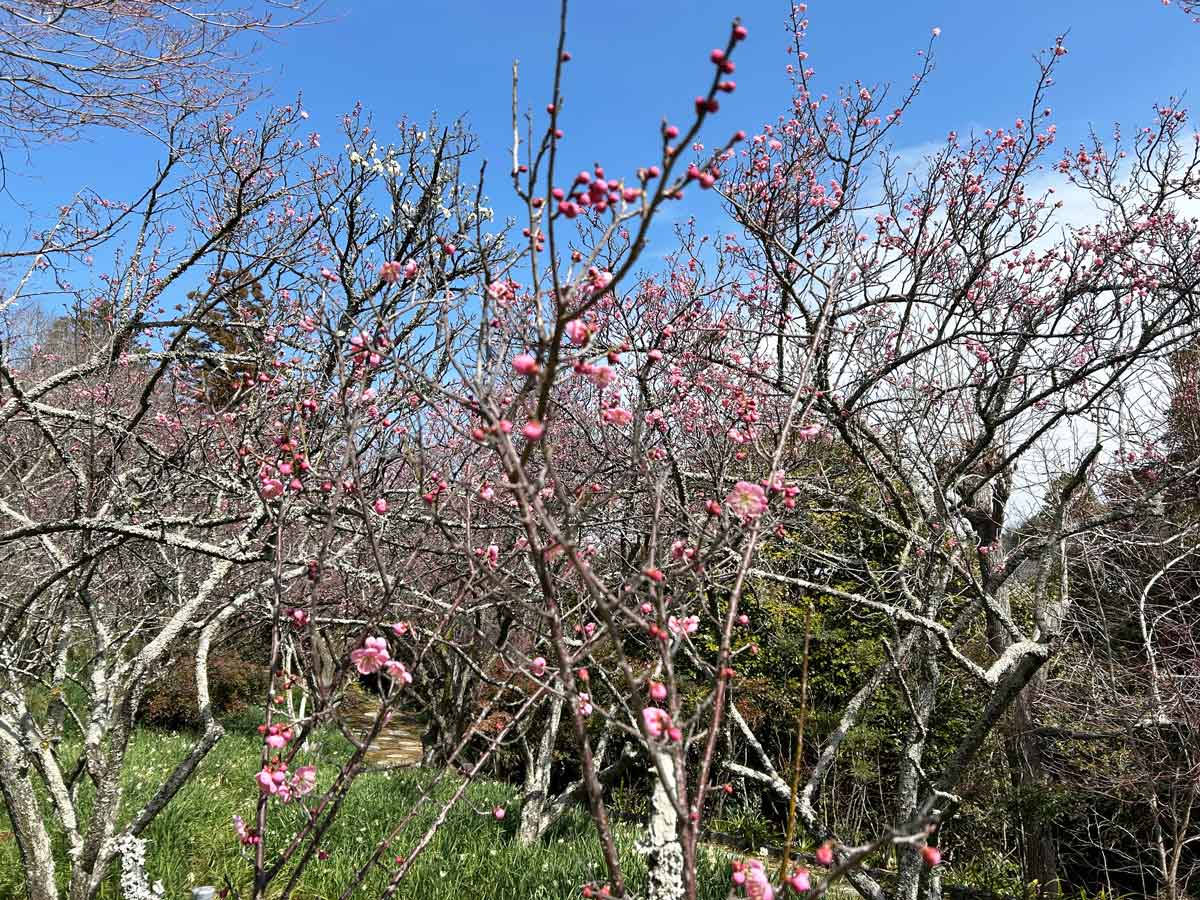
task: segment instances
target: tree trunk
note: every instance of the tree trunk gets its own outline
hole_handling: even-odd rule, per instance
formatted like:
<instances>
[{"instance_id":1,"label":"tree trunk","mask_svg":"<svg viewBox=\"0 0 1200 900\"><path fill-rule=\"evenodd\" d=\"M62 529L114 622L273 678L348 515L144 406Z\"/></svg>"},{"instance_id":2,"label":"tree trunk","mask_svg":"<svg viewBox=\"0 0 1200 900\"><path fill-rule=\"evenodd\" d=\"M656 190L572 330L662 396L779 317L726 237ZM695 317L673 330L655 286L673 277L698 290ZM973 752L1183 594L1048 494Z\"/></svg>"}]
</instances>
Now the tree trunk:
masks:
<instances>
[{"instance_id":1,"label":"tree trunk","mask_svg":"<svg viewBox=\"0 0 1200 900\"><path fill-rule=\"evenodd\" d=\"M1005 743L1012 782L1020 802L1022 866L1026 883L1037 882L1036 896L1045 900L1058 900L1062 895L1056 843L1052 825L1040 811L1028 809L1028 799L1043 795L1049 783L1042 752L1041 742L1034 730L1036 726L1031 707L1031 701L1045 678L1040 670L1015 699L1013 706L1013 730Z\"/></svg>"},{"instance_id":2,"label":"tree trunk","mask_svg":"<svg viewBox=\"0 0 1200 900\"><path fill-rule=\"evenodd\" d=\"M648 900L681 900L685 895L683 872L683 850L679 840L679 822L668 784L673 787L676 777L674 761L669 753L652 750L656 754L657 763L651 767L654 783L649 824L637 849L646 857L648 874Z\"/></svg>"},{"instance_id":3,"label":"tree trunk","mask_svg":"<svg viewBox=\"0 0 1200 900\"><path fill-rule=\"evenodd\" d=\"M923 900L942 900L943 894L941 876L941 868L935 867L936 868L928 869L924 878L925 884L925 892L923 896Z\"/></svg>"},{"instance_id":4,"label":"tree trunk","mask_svg":"<svg viewBox=\"0 0 1200 900\"><path fill-rule=\"evenodd\" d=\"M934 706L939 671L932 637L926 633L922 638L922 647L914 668L918 681L915 694L912 698L914 718L907 734L899 765L897 793L897 821L901 823L913 819L918 807L922 778L923 753L927 742L928 726ZM924 866L919 846L904 844L897 848L898 864L898 877L894 894L895 900L918 900Z\"/></svg>"},{"instance_id":5,"label":"tree trunk","mask_svg":"<svg viewBox=\"0 0 1200 900\"><path fill-rule=\"evenodd\" d=\"M1037 896L1051 900L1061 897L1056 846L1050 828L1040 815L1029 816L1024 801L1027 796L1044 792L1047 781L1039 740L1033 731L1034 725L1030 703L1044 682L1045 677L1039 666L1013 700L1010 732L1004 740L1012 784L1021 801L1020 825L1023 876L1026 884L1037 881ZM992 546L985 567L1003 567L1006 555L999 525L1007 497L1006 486L991 499L993 508L991 527L977 527L981 543ZM996 617L990 614L986 617L990 650L1001 655L1011 647L1012 640ZM1002 588L992 596L994 604L1006 614L1012 613L1006 590ZM1059 618L1056 614L1053 618L1055 627Z\"/></svg>"},{"instance_id":6,"label":"tree trunk","mask_svg":"<svg viewBox=\"0 0 1200 900\"><path fill-rule=\"evenodd\" d=\"M552 701L549 716L539 739L536 752L531 751L526 743L526 772L518 833L518 840L525 844L532 844L540 838L547 825L547 809L553 760L553 751L559 730L564 700L559 696Z\"/></svg>"},{"instance_id":7,"label":"tree trunk","mask_svg":"<svg viewBox=\"0 0 1200 900\"><path fill-rule=\"evenodd\" d=\"M32 782L29 776L29 768L19 749L0 739L0 790L15 836L25 875L28 900L57 900L58 896L50 837L45 828Z\"/></svg>"},{"instance_id":8,"label":"tree trunk","mask_svg":"<svg viewBox=\"0 0 1200 900\"><path fill-rule=\"evenodd\" d=\"M440 757L442 738L442 731L439 718L435 715L431 715L427 727L421 734L422 749L421 766L427 768L440 766Z\"/></svg>"}]
</instances>

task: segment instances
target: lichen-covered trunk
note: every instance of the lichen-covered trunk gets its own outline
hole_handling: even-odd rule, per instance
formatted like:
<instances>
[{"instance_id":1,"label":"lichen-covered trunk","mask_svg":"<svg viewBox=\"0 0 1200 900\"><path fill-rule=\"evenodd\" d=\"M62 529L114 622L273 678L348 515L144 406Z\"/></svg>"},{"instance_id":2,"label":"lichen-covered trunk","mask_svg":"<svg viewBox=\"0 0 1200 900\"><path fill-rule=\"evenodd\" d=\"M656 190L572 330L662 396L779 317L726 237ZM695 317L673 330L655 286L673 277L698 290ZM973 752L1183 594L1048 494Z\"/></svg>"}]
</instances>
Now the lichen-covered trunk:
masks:
<instances>
[{"instance_id":1,"label":"lichen-covered trunk","mask_svg":"<svg viewBox=\"0 0 1200 900\"><path fill-rule=\"evenodd\" d=\"M17 748L0 739L0 790L15 837L25 875L28 900L57 900L58 895L50 836L45 828L32 781L29 776L29 765Z\"/></svg>"},{"instance_id":2,"label":"lichen-covered trunk","mask_svg":"<svg viewBox=\"0 0 1200 900\"><path fill-rule=\"evenodd\" d=\"M646 858L648 875L647 900L681 900L685 895L683 872L683 850L679 840L679 820L670 791L674 786L676 778L674 761L668 752L656 752L656 763L651 769L654 780L650 816L646 831L637 848Z\"/></svg>"},{"instance_id":3,"label":"lichen-covered trunk","mask_svg":"<svg viewBox=\"0 0 1200 900\"><path fill-rule=\"evenodd\" d=\"M526 775L523 790L521 813L517 837L522 843L531 844L539 839L547 826L548 819L547 812L553 757L553 750L559 730L564 702L560 696L552 701L550 712L535 749L526 748Z\"/></svg>"},{"instance_id":4,"label":"lichen-covered trunk","mask_svg":"<svg viewBox=\"0 0 1200 900\"><path fill-rule=\"evenodd\" d=\"M1061 897L1061 885L1059 881L1057 850L1049 825L1041 814L1029 808L1028 799L1043 796L1047 782L1040 740L1036 733L1031 703L1044 679L1040 669L1031 673L1028 681L1013 698L1004 744L1011 785L1018 798L1021 859L1024 882L1037 882L1037 896L1051 900ZM990 617L988 624L989 642L993 650L1002 653L1013 644L996 620Z\"/></svg>"},{"instance_id":5,"label":"lichen-covered trunk","mask_svg":"<svg viewBox=\"0 0 1200 900\"><path fill-rule=\"evenodd\" d=\"M935 705L935 698L939 673L933 637L925 633L914 669L918 686L912 698L914 718L907 733L899 764L897 792L897 822L904 822L912 819L917 812L922 784L923 757L928 735L928 727ZM894 894L895 900L918 900L922 883L923 863L919 847L908 844L898 846L898 876Z\"/></svg>"},{"instance_id":6,"label":"lichen-covered trunk","mask_svg":"<svg viewBox=\"0 0 1200 900\"><path fill-rule=\"evenodd\" d=\"M113 842L122 795L121 775L131 733L128 723L132 721L136 704L135 700L128 700L129 706L121 710L123 714L114 727L109 729L102 759L102 771L96 787L80 854L72 862L70 883L67 895L70 900L91 900L99 891L101 883L115 854Z\"/></svg>"}]
</instances>

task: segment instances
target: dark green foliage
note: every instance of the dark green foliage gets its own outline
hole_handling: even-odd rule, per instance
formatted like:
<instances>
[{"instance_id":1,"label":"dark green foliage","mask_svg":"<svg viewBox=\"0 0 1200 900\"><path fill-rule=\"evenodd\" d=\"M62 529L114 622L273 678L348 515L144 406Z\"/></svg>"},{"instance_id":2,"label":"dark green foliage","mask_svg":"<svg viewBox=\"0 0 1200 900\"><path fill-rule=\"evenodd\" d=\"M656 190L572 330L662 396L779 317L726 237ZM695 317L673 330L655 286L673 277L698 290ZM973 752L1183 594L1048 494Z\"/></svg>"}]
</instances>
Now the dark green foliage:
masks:
<instances>
[{"instance_id":1,"label":"dark green foliage","mask_svg":"<svg viewBox=\"0 0 1200 900\"><path fill-rule=\"evenodd\" d=\"M148 687L139 711L141 722L160 728L192 728L202 724L197 703L195 677L195 657L190 655L173 660ZM209 689L215 714L218 718L238 713L264 702L267 685L267 667L244 659L236 655L222 655L210 658L208 667Z\"/></svg>"}]
</instances>

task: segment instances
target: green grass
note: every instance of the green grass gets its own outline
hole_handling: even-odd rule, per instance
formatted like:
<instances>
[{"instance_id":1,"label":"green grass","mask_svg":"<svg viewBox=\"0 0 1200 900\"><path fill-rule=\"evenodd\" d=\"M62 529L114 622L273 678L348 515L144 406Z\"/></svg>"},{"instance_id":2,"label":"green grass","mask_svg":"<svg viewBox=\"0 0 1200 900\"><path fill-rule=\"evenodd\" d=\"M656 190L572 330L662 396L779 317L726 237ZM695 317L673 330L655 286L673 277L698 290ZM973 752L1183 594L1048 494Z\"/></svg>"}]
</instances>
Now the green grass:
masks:
<instances>
[{"instance_id":1,"label":"green grass","mask_svg":"<svg viewBox=\"0 0 1200 900\"><path fill-rule=\"evenodd\" d=\"M402 883L396 896L416 900L449 900L466 896L511 900L575 900L584 881L604 879L604 868L590 822L582 812L568 817L540 844L524 847L514 839L520 805L513 787L498 783L474 784ZM225 736L192 779L147 830L147 870L152 879L162 879L168 898L187 897L189 888L203 884L224 885L226 878L243 889L252 873L233 832L232 817L235 813L252 822L257 792L252 778L257 768L259 737L242 729ZM356 867L365 860L385 832L407 812L433 776L424 770L365 773L356 781L323 845L329 858L311 862L294 896L303 900L338 898ZM190 742L187 735L141 729L132 744L126 779L129 815L149 797L163 775L183 756ZM389 861L415 843L439 808L429 804L393 845L388 861L354 896L377 897L395 865ZM333 734L318 737L300 762L315 762L326 786L338 760L344 759L345 743ZM0 899L23 896L19 857L12 837L0 843ZM616 835L631 889L642 893L646 871L633 847L637 832L622 826ZM268 848L278 846L298 828L303 814L295 805L272 804ZM711 900L727 896L727 860L715 854L704 861L703 899ZM120 900L115 866L100 895L107 900ZM446 777L435 794L447 799L460 782ZM494 805L504 805L509 815L500 823L489 814ZM61 837L55 844L60 860L65 858ZM0 832L8 827L0 815Z\"/></svg>"}]
</instances>

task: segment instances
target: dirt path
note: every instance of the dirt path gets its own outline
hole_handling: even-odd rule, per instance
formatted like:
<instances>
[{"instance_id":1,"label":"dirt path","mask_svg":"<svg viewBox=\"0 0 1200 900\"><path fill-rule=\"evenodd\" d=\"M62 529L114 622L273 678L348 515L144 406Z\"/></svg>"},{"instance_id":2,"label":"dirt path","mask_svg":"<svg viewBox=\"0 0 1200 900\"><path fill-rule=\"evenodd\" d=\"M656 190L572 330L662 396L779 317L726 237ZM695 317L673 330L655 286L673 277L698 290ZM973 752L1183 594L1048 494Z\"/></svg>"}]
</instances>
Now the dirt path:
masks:
<instances>
[{"instance_id":1,"label":"dirt path","mask_svg":"<svg viewBox=\"0 0 1200 900\"><path fill-rule=\"evenodd\" d=\"M422 747L418 724L394 714L390 720L385 723L367 751L365 758L367 765L375 767L419 766L422 754ZM343 713L347 725L358 737L365 737L373 725L378 709L378 701L370 695L356 693L348 698Z\"/></svg>"}]
</instances>

